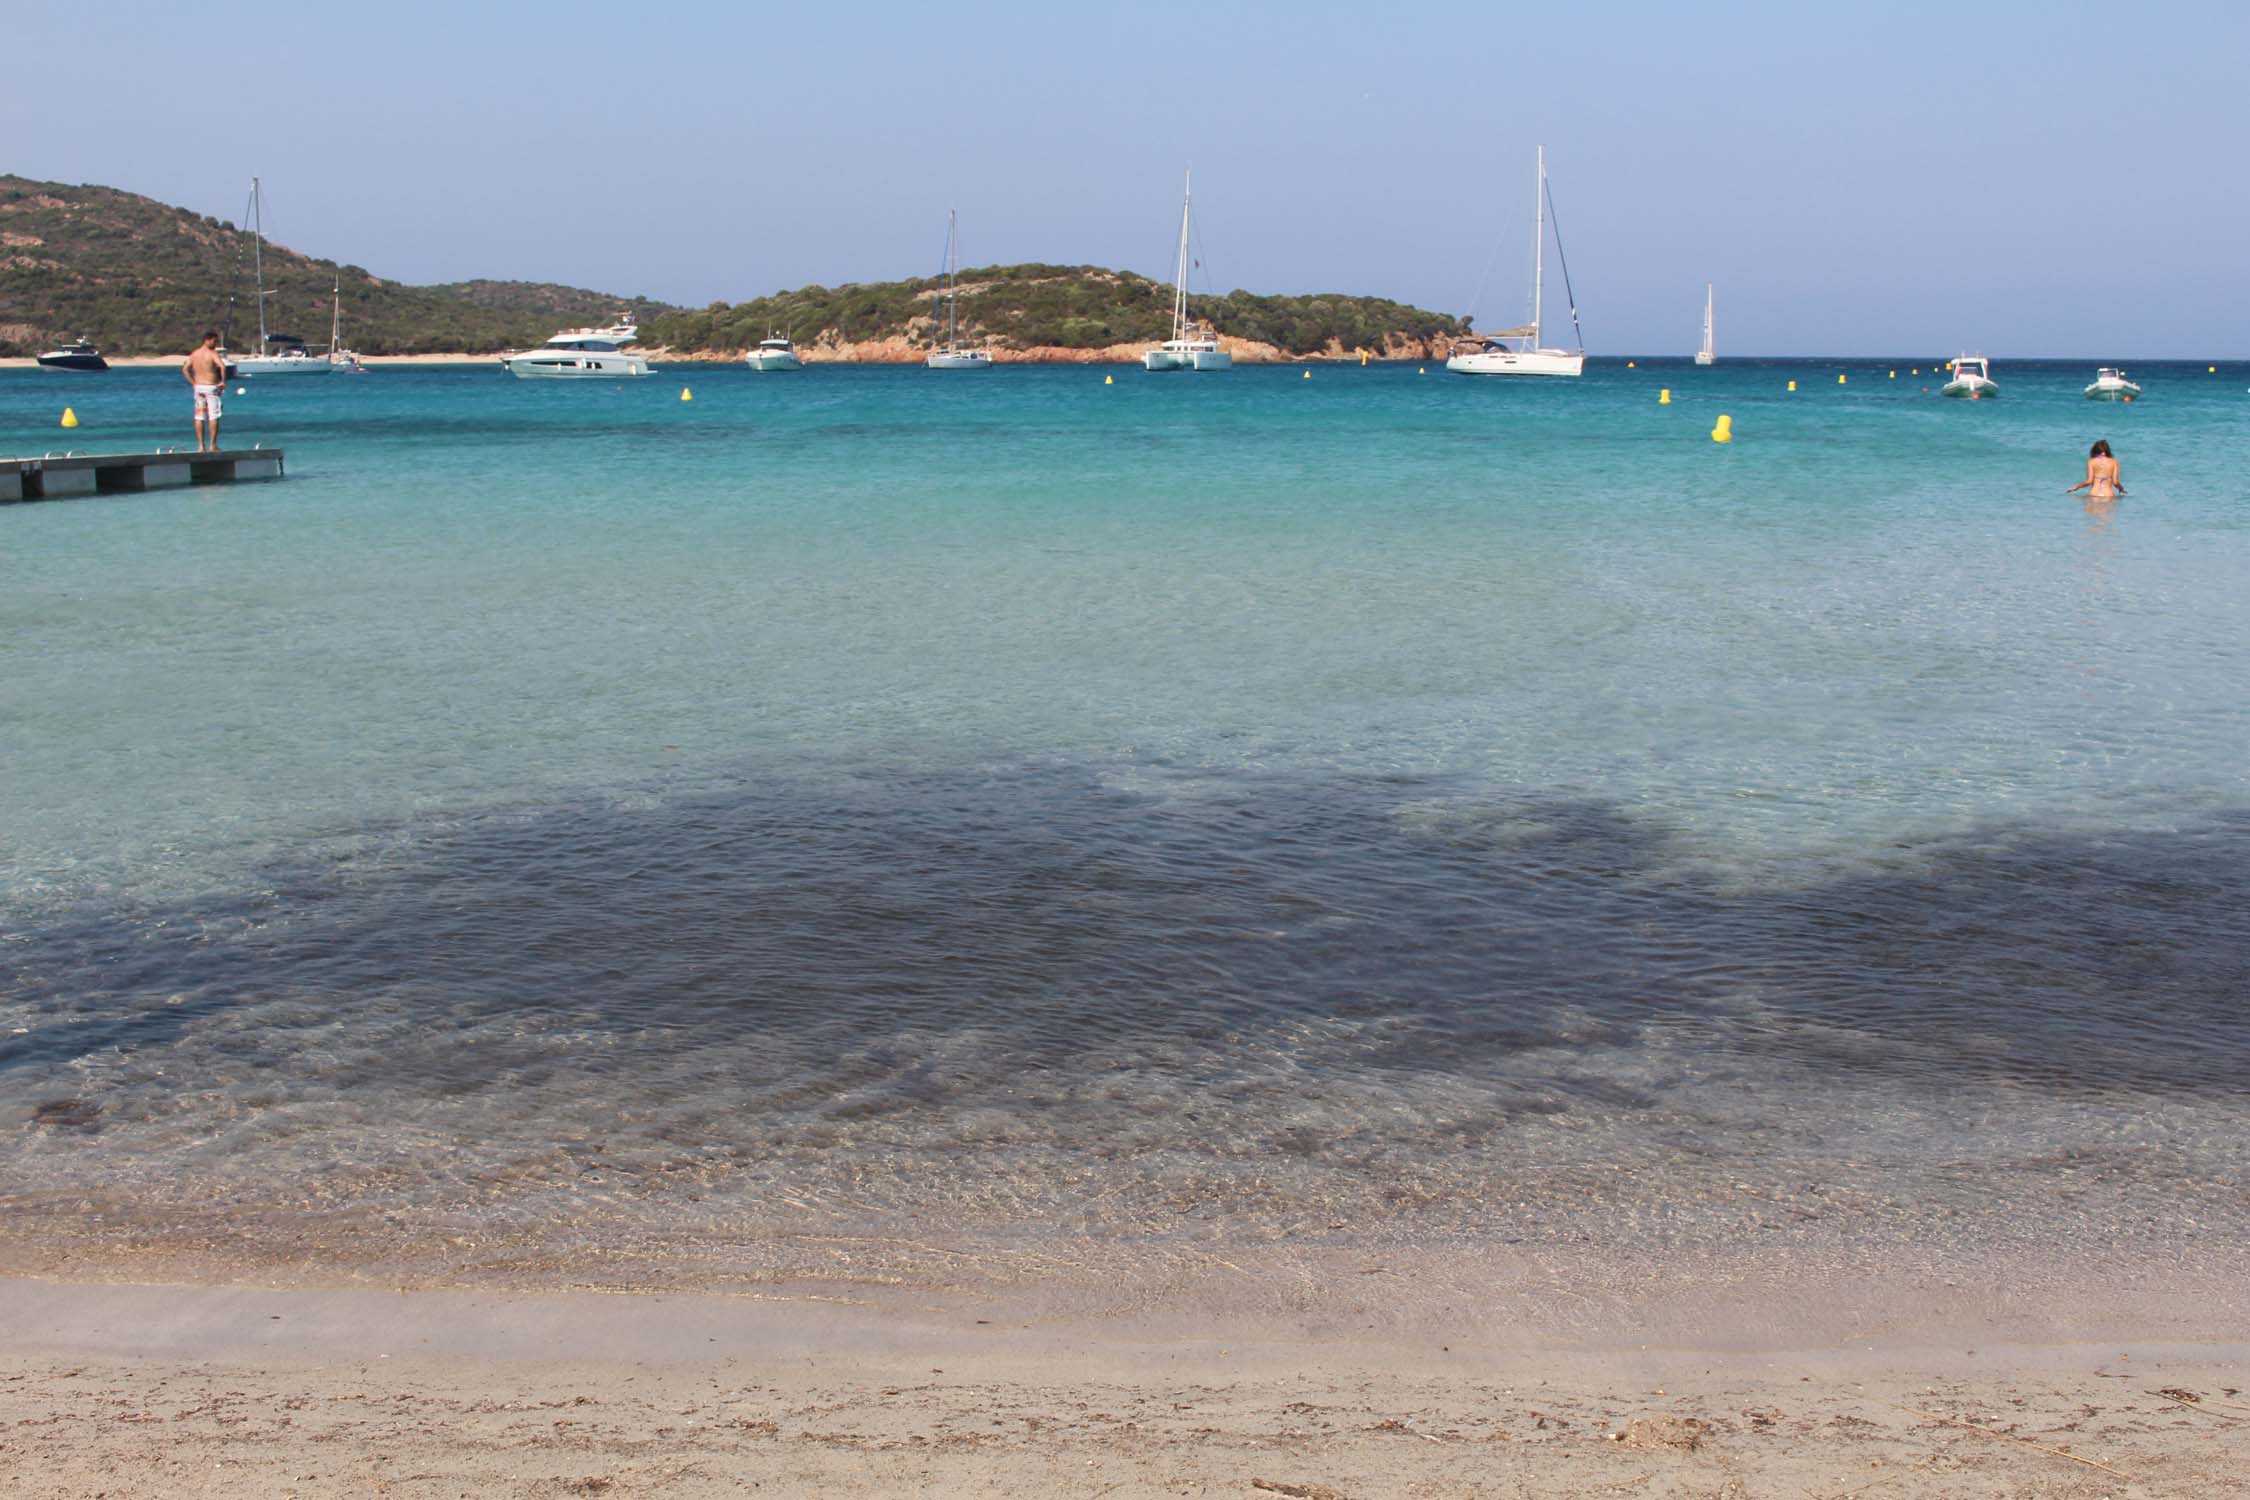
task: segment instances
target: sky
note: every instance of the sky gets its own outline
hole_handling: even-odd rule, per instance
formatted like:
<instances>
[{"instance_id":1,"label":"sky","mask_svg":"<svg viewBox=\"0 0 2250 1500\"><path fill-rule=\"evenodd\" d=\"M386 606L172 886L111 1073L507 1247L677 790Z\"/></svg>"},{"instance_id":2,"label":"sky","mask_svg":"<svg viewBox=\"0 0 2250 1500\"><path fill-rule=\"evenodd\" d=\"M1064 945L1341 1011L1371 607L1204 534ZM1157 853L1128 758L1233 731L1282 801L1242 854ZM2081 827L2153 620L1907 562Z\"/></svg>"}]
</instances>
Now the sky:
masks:
<instances>
[{"instance_id":1,"label":"sky","mask_svg":"<svg viewBox=\"0 0 2250 1500\"><path fill-rule=\"evenodd\" d=\"M1195 289L1376 294L1505 326L1527 312L1535 149L1543 144L1587 346L1598 353L1688 352L1699 338L1705 283L1715 283L1721 353L2207 357L2250 356L2250 3L1660 4L970 4L459 4L82 4L11 6L6 28L17 81L0 92L0 172L119 187L239 222L254 173L278 241L398 280L542 279L696 305L804 286L937 272L949 207L959 209L963 263L1099 263L1170 279L1183 171L1194 168L1200 257Z\"/></svg>"}]
</instances>

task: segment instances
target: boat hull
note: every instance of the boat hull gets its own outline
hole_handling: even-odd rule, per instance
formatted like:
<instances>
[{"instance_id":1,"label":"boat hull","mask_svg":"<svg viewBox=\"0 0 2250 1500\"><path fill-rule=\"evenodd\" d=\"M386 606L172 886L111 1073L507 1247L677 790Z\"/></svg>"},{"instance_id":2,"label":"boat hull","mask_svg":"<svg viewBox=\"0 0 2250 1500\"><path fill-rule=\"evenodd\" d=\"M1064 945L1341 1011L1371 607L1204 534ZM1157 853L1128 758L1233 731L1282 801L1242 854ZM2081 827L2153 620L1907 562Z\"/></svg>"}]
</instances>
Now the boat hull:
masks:
<instances>
[{"instance_id":1,"label":"boat hull","mask_svg":"<svg viewBox=\"0 0 2250 1500\"><path fill-rule=\"evenodd\" d=\"M2137 385L2128 382L2113 384L2096 383L2087 387L2084 392L2085 397L2090 400L2119 401L2137 399L2141 393Z\"/></svg>"},{"instance_id":2,"label":"boat hull","mask_svg":"<svg viewBox=\"0 0 2250 1500\"><path fill-rule=\"evenodd\" d=\"M1941 394L1946 397L1984 399L1995 397L1999 394L1999 384L1989 379L1957 378L1941 388Z\"/></svg>"},{"instance_id":3,"label":"boat hull","mask_svg":"<svg viewBox=\"0 0 2250 1500\"><path fill-rule=\"evenodd\" d=\"M40 355L37 361L40 368L82 373L105 372L109 367L106 360L97 354L93 355L70 354L66 355Z\"/></svg>"},{"instance_id":4,"label":"boat hull","mask_svg":"<svg viewBox=\"0 0 2250 1500\"><path fill-rule=\"evenodd\" d=\"M1697 366L1708 367L1715 364L1715 355L1700 352L1694 356L1694 362Z\"/></svg>"},{"instance_id":5,"label":"boat hull","mask_svg":"<svg viewBox=\"0 0 2250 1500\"><path fill-rule=\"evenodd\" d=\"M332 367L325 359L305 358L245 357L233 361L235 373L240 376L323 375L331 373Z\"/></svg>"},{"instance_id":6,"label":"boat hull","mask_svg":"<svg viewBox=\"0 0 2250 1500\"><path fill-rule=\"evenodd\" d=\"M795 353L763 351L752 351L744 358L748 368L755 371L772 372L796 370L801 368L801 361Z\"/></svg>"},{"instance_id":7,"label":"boat hull","mask_svg":"<svg viewBox=\"0 0 2250 1500\"><path fill-rule=\"evenodd\" d=\"M979 370L991 368L993 361L989 353L962 351L935 351L926 358L926 367L935 370Z\"/></svg>"},{"instance_id":8,"label":"boat hull","mask_svg":"<svg viewBox=\"0 0 2250 1500\"><path fill-rule=\"evenodd\" d=\"M1450 372L1469 375L1512 376L1577 377L1583 374L1584 355L1551 350L1487 350L1449 357L1446 367Z\"/></svg>"},{"instance_id":9,"label":"boat hull","mask_svg":"<svg viewBox=\"0 0 2250 1500\"><path fill-rule=\"evenodd\" d=\"M499 363L513 375L525 379L610 379L651 375L652 369L643 356L612 352L590 353L546 351L533 351L505 357Z\"/></svg>"},{"instance_id":10,"label":"boat hull","mask_svg":"<svg viewBox=\"0 0 2250 1500\"><path fill-rule=\"evenodd\" d=\"M1180 352L1160 349L1145 352L1142 358L1144 369L1153 372L1161 372L1183 370L1192 368L1191 357Z\"/></svg>"},{"instance_id":11,"label":"boat hull","mask_svg":"<svg viewBox=\"0 0 2250 1500\"><path fill-rule=\"evenodd\" d=\"M1190 355L1191 368L1197 371L1210 371L1231 369L1233 360L1230 353L1219 351L1196 351Z\"/></svg>"}]
</instances>

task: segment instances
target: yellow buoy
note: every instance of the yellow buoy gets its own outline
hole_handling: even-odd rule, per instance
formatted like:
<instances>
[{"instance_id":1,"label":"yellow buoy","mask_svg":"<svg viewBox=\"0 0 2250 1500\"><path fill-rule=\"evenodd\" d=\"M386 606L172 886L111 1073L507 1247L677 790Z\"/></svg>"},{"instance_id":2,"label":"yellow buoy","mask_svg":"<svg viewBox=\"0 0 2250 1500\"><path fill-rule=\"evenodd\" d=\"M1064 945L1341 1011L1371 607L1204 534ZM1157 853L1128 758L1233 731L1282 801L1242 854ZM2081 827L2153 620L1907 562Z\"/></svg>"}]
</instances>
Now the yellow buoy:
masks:
<instances>
[{"instance_id":1,"label":"yellow buoy","mask_svg":"<svg viewBox=\"0 0 2250 1500\"><path fill-rule=\"evenodd\" d=\"M79 420L75 414L74 409L66 407L60 421L60 426L64 428L76 428L79 424Z\"/></svg>"},{"instance_id":2,"label":"yellow buoy","mask_svg":"<svg viewBox=\"0 0 2250 1500\"><path fill-rule=\"evenodd\" d=\"M1894 369L1889 371L1888 378L1894 380L1896 377L1896 371Z\"/></svg>"},{"instance_id":3,"label":"yellow buoy","mask_svg":"<svg viewBox=\"0 0 2250 1500\"><path fill-rule=\"evenodd\" d=\"M1418 374L1426 374L1426 367L1418 367Z\"/></svg>"},{"instance_id":4,"label":"yellow buoy","mask_svg":"<svg viewBox=\"0 0 2250 1500\"><path fill-rule=\"evenodd\" d=\"M1837 383L1841 385L1846 383L1847 378L1845 374L1840 373L1837 379Z\"/></svg>"},{"instance_id":5,"label":"yellow buoy","mask_svg":"<svg viewBox=\"0 0 2250 1500\"><path fill-rule=\"evenodd\" d=\"M1669 388L1660 389L1659 404L1670 404L1672 398Z\"/></svg>"},{"instance_id":6,"label":"yellow buoy","mask_svg":"<svg viewBox=\"0 0 2250 1500\"><path fill-rule=\"evenodd\" d=\"M1915 368L1910 371L1910 375L1918 376L1919 372L1918 368Z\"/></svg>"},{"instance_id":7,"label":"yellow buoy","mask_svg":"<svg viewBox=\"0 0 2250 1500\"><path fill-rule=\"evenodd\" d=\"M1312 373L1309 369L1303 372L1303 378L1307 380L1312 379Z\"/></svg>"},{"instance_id":8,"label":"yellow buoy","mask_svg":"<svg viewBox=\"0 0 2250 1500\"><path fill-rule=\"evenodd\" d=\"M1114 377L1111 375L1105 375L1104 381L1105 386L1114 384Z\"/></svg>"},{"instance_id":9,"label":"yellow buoy","mask_svg":"<svg viewBox=\"0 0 2250 1500\"><path fill-rule=\"evenodd\" d=\"M1367 366L1369 362L1369 355L1363 351L1361 355L1359 363L1363 367Z\"/></svg>"},{"instance_id":10,"label":"yellow buoy","mask_svg":"<svg viewBox=\"0 0 2250 1500\"><path fill-rule=\"evenodd\" d=\"M1628 360L1628 369L1632 369L1637 367L1634 361Z\"/></svg>"},{"instance_id":11,"label":"yellow buoy","mask_svg":"<svg viewBox=\"0 0 2250 1500\"><path fill-rule=\"evenodd\" d=\"M693 400L692 392L690 388L683 387L679 399L683 402L688 402Z\"/></svg>"},{"instance_id":12,"label":"yellow buoy","mask_svg":"<svg viewBox=\"0 0 2250 1500\"><path fill-rule=\"evenodd\" d=\"M2215 365L2207 366L2207 373L2215 373Z\"/></svg>"},{"instance_id":13,"label":"yellow buoy","mask_svg":"<svg viewBox=\"0 0 2250 1500\"><path fill-rule=\"evenodd\" d=\"M1722 414L1717 417L1716 424L1711 433L1711 437L1714 442L1724 444L1732 441L1732 420L1730 415Z\"/></svg>"},{"instance_id":14,"label":"yellow buoy","mask_svg":"<svg viewBox=\"0 0 2250 1500\"><path fill-rule=\"evenodd\" d=\"M1793 378L1787 382L1787 390L1794 393L1797 389L1797 383Z\"/></svg>"}]
</instances>

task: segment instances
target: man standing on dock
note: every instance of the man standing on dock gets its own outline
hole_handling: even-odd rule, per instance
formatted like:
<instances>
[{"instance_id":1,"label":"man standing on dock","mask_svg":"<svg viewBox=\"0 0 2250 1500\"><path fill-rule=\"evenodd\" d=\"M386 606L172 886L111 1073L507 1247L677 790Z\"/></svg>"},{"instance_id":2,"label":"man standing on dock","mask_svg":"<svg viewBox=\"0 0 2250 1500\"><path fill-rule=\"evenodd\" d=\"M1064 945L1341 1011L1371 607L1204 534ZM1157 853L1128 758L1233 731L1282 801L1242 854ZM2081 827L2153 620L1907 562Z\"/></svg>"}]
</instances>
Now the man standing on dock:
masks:
<instances>
[{"instance_id":1,"label":"man standing on dock","mask_svg":"<svg viewBox=\"0 0 2250 1500\"><path fill-rule=\"evenodd\" d=\"M189 354L182 367L184 377L191 385L194 395L194 418L199 452L219 452L219 429L226 372L225 360L218 350L219 334L215 331L206 331L198 347ZM204 427L208 418L208 436Z\"/></svg>"}]
</instances>

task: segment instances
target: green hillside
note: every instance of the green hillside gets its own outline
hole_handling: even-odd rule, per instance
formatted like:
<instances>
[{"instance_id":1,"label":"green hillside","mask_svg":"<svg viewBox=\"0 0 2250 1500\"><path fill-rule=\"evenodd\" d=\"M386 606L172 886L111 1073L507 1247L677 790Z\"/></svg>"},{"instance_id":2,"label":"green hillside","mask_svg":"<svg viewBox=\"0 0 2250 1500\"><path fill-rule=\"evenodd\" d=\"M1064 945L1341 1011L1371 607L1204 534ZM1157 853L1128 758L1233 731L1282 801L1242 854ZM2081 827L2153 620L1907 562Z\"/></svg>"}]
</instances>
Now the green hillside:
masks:
<instances>
[{"instance_id":1,"label":"green hillside","mask_svg":"<svg viewBox=\"0 0 2250 1500\"><path fill-rule=\"evenodd\" d=\"M86 336L114 355L181 352L205 329L229 323L229 347L239 351L255 346L257 323L249 234L226 222L111 188L46 183L0 174L0 354L33 354L62 338ZM538 342L562 325L605 320L620 307L655 313L663 304L559 285L495 281L417 287L386 281L359 267L311 258L268 241L264 253L269 329L326 344L331 288L341 282L346 344L370 355L494 350Z\"/></svg>"},{"instance_id":2,"label":"green hillside","mask_svg":"<svg viewBox=\"0 0 2250 1500\"><path fill-rule=\"evenodd\" d=\"M345 343L366 354L483 352L538 343L560 326L603 322L628 307L641 321L643 343L685 353L738 351L779 330L807 345L892 343L900 356L929 345L941 282L933 278L794 290L695 310L565 286L489 280L411 287L268 242L264 251L268 329L326 344L331 288L341 283ZM220 327L236 352L254 348L258 330L250 235L232 224L119 190L0 177L0 355L28 355L80 335L118 356L184 351L206 327ZM1091 349L1160 341L1170 333L1171 287L1143 276L1096 267L1026 264L961 272L960 334L999 349ZM1307 355L1334 348L1378 351L1443 340L1466 329L1464 320L1382 299L1336 295L1260 296L1239 290L1195 299L1194 312L1224 334Z\"/></svg>"},{"instance_id":3,"label":"green hillside","mask_svg":"<svg viewBox=\"0 0 2250 1500\"><path fill-rule=\"evenodd\" d=\"M966 269L960 271L960 337L1005 349L1044 347L1087 349L1162 340L1170 335L1172 287L1137 274L1087 266L1027 264ZM663 313L644 325L643 340L680 349L741 349L779 330L800 342L861 343L897 338L920 346L944 335L932 322L943 282L930 278L834 287L811 286L741 303ZM1338 295L1260 296L1238 290L1219 296L1197 296L1192 311L1224 334L1274 345L1289 354L1311 354L1331 347L1379 349L1409 339L1437 341L1466 330L1466 321L1384 299Z\"/></svg>"}]
</instances>

